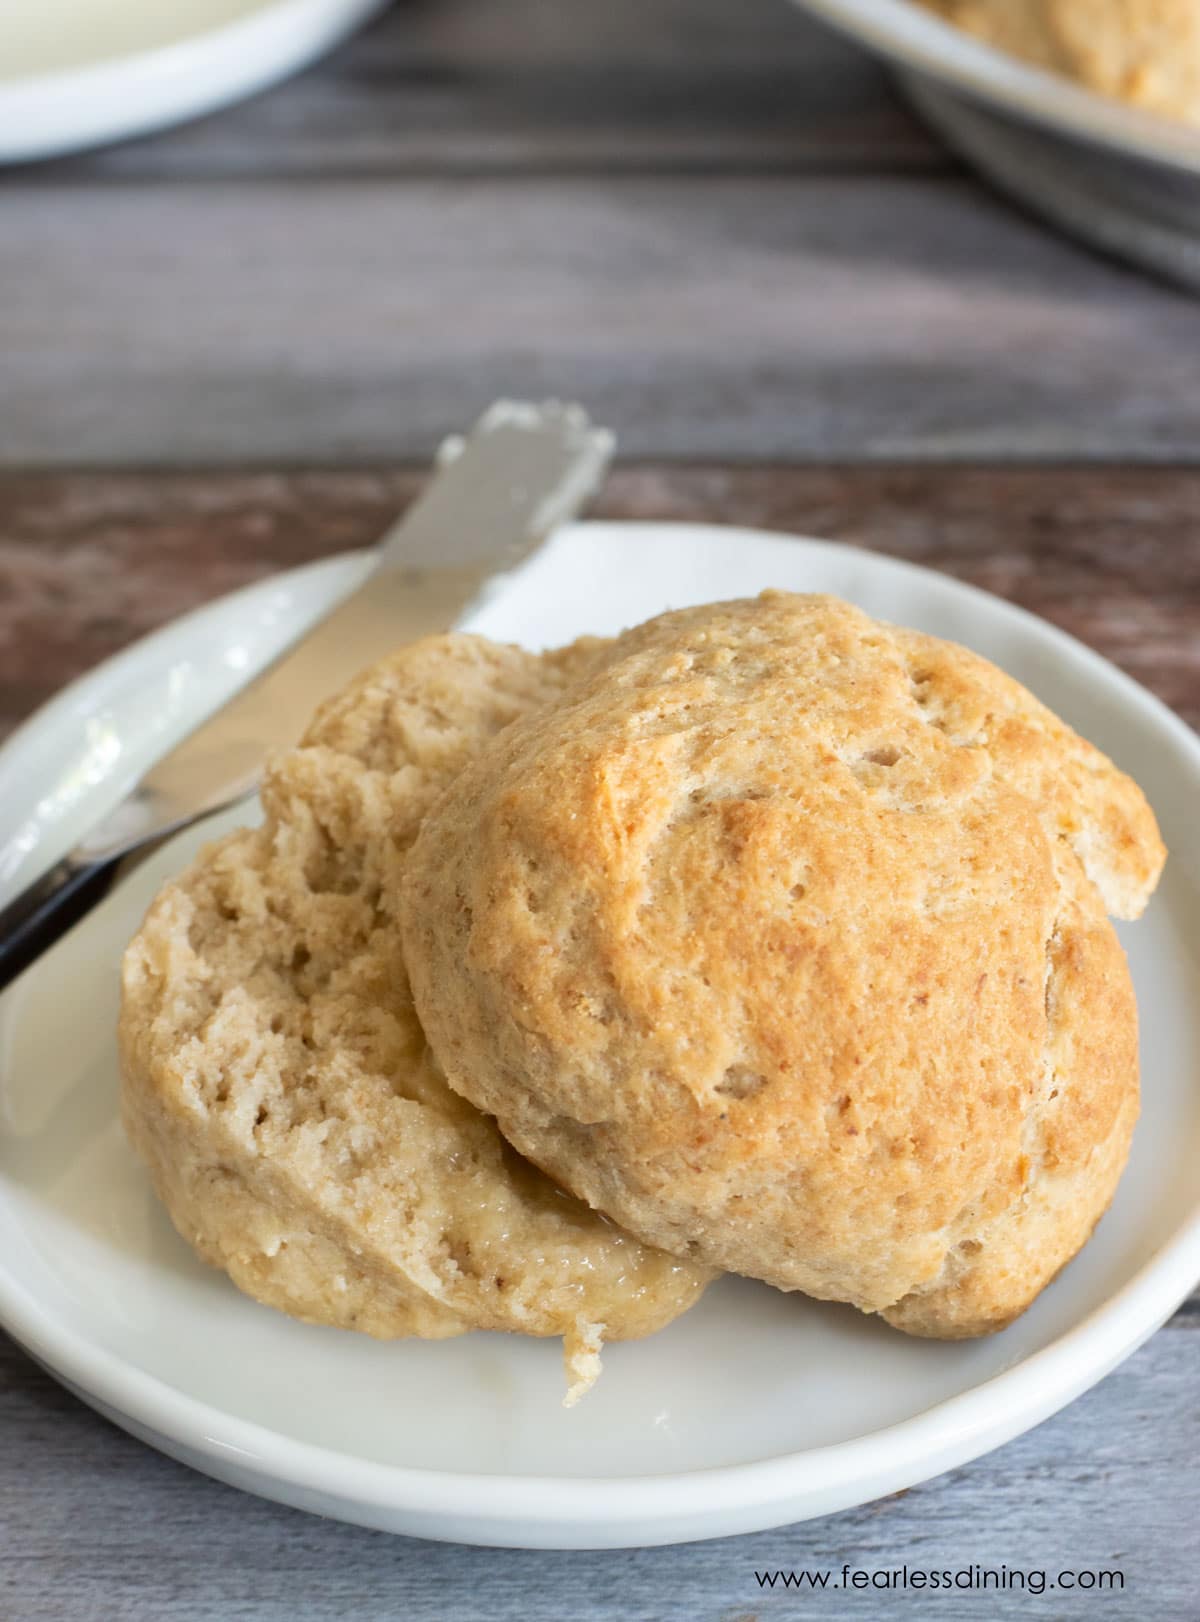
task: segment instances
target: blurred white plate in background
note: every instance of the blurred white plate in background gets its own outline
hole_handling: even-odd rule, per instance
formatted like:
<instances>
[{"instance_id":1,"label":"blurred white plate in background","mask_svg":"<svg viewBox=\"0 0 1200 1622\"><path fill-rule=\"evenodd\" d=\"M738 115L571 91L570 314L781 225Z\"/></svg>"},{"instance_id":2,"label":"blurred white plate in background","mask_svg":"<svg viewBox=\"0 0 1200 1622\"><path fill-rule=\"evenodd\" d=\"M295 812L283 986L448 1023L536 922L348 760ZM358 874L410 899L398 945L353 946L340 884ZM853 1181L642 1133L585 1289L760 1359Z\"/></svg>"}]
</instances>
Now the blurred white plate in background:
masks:
<instances>
[{"instance_id":1,"label":"blurred white plate in background","mask_svg":"<svg viewBox=\"0 0 1200 1622\"><path fill-rule=\"evenodd\" d=\"M1172 853L1161 888L1142 922L1122 928L1141 1007L1144 1107L1127 1173L1094 1239L1016 1324L988 1340L918 1342L858 1313L728 1277L658 1336L606 1349L600 1385L577 1409L565 1410L559 1345L497 1334L391 1344L294 1322L250 1300L198 1261L174 1231L119 1128L115 1036L118 958L158 883L220 827L254 814L247 806L164 847L0 999L0 1323L81 1397L135 1435L217 1478L296 1506L386 1529L444 1539L537 1547L629 1546L733 1534L831 1512L947 1470L1034 1425L1103 1376L1162 1321L1200 1275L1200 1001L1195 994L1200 951L1200 740L1127 676L1044 622L946 577L846 546L711 526L625 523L575 525L505 583L468 622L473 630L539 647L591 630L607 634L664 608L776 587L839 593L876 614L968 643L1010 670L1139 778L1156 809ZM362 576L363 559L350 556L279 576L206 608L129 649L61 693L0 749L0 895L47 863L121 794L132 776Z\"/></svg>"},{"instance_id":2,"label":"blurred white plate in background","mask_svg":"<svg viewBox=\"0 0 1200 1622\"><path fill-rule=\"evenodd\" d=\"M1099 94L1081 84L998 50L908 0L795 0L798 5L906 71L1014 117L1084 143L1200 175L1200 129Z\"/></svg>"},{"instance_id":3,"label":"blurred white plate in background","mask_svg":"<svg viewBox=\"0 0 1200 1622\"><path fill-rule=\"evenodd\" d=\"M157 129L210 111L266 87L309 63L382 8L385 0L133 0L38 0L34 3L0 7L0 163L50 157Z\"/></svg>"},{"instance_id":4,"label":"blurred white plate in background","mask_svg":"<svg viewBox=\"0 0 1200 1622\"><path fill-rule=\"evenodd\" d=\"M908 0L796 0L797 5L889 60L918 111L944 139L996 185L1073 235L1200 293L1200 129L1122 103L994 49Z\"/></svg>"}]
</instances>

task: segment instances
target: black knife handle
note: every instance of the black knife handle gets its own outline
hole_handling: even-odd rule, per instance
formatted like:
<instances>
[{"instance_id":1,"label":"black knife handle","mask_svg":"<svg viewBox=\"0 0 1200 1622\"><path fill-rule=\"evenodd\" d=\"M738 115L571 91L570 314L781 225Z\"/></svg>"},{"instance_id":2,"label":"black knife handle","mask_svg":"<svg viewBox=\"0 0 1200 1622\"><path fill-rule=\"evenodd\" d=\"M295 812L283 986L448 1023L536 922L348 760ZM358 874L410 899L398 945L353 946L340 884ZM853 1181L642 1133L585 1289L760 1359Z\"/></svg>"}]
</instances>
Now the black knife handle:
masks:
<instances>
[{"instance_id":1,"label":"black knife handle","mask_svg":"<svg viewBox=\"0 0 1200 1622\"><path fill-rule=\"evenodd\" d=\"M0 990L13 980L102 898L108 892L118 864L115 859L83 863L68 856L62 859L0 909Z\"/></svg>"}]
</instances>

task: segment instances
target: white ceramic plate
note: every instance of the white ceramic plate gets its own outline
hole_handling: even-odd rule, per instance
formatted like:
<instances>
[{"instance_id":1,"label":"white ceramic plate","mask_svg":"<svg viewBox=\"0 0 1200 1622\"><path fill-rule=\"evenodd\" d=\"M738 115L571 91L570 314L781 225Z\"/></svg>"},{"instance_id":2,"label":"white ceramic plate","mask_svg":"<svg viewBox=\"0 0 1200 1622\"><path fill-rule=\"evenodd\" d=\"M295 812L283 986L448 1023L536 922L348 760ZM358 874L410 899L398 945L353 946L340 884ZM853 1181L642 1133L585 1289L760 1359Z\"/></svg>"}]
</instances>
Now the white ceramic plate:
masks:
<instances>
[{"instance_id":1,"label":"white ceramic plate","mask_svg":"<svg viewBox=\"0 0 1200 1622\"><path fill-rule=\"evenodd\" d=\"M1133 154L1200 175L1200 130L1178 121L1163 118L1093 92L1083 86L994 49L908 0L795 0L799 5L905 68L969 96L1076 139Z\"/></svg>"},{"instance_id":2,"label":"white ceramic plate","mask_svg":"<svg viewBox=\"0 0 1200 1622\"><path fill-rule=\"evenodd\" d=\"M322 54L384 5L384 0L135 0L18 0L0 8L0 163L48 157L145 132L205 113L274 83Z\"/></svg>"},{"instance_id":3,"label":"white ceramic plate","mask_svg":"<svg viewBox=\"0 0 1200 1622\"><path fill-rule=\"evenodd\" d=\"M1200 293L1200 129L1128 106L989 47L908 0L797 0L798 4L881 54L900 70L900 84L928 124L993 183L1073 235Z\"/></svg>"},{"instance_id":4,"label":"white ceramic plate","mask_svg":"<svg viewBox=\"0 0 1200 1622\"><path fill-rule=\"evenodd\" d=\"M285 1502L381 1528L446 1539L527 1546L623 1546L738 1533L834 1511L949 1469L1035 1424L1108 1372L1168 1315L1200 1275L1200 1217L1194 1168L1200 1156L1200 1004L1194 994L1200 939L1194 809L1200 794L1200 741L1150 696L1085 648L1019 610L943 577L844 546L700 526L584 524L566 532L487 603L473 627L535 646L619 627L665 607L776 587L837 592L877 614L966 642L1010 670L1140 778L1155 805L1174 853L1147 918L1124 931L1142 1006L1145 1104L1130 1167L1097 1237L1016 1326L982 1343L943 1344L911 1340L864 1316L729 1278L711 1289L696 1309L650 1341L607 1348L600 1385L576 1410L564 1410L558 1345L482 1333L447 1342L377 1344L344 1332L302 1326L253 1303L192 1257L159 1208L118 1127L113 1033L118 956L156 885L201 843L191 835L160 852L0 1001L0 1323L87 1401L148 1442L219 1478ZM0 842L13 884L42 864L118 794L132 773L303 622L355 582L362 560L342 558L237 594L148 639L66 691L0 750Z\"/></svg>"}]
</instances>

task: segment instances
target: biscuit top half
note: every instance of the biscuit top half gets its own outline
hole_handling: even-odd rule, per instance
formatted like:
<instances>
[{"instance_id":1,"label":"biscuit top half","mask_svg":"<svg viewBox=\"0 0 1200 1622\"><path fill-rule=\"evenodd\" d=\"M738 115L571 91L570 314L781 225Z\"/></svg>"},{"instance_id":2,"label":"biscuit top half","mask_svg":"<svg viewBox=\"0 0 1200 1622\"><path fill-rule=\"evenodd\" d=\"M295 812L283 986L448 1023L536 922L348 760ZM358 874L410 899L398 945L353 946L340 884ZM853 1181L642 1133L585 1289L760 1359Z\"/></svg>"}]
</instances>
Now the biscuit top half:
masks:
<instances>
[{"instance_id":1,"label":"biscuit top half","mask_svg":"<svg viewBox=\"0 0 1200 1622\"><path fill-rule=\"evenodd\" d=\"M405 951L422 1022L449 1079L554 1177L652 1242L781 1284L883 1310L942 1274L948 1253L1048 1167L1085 1162L1136 1093L1136 1028L1129 977L1104 910L1134 918L1152 890L1166 853L1139 788L1014 681L962 647L878 623L836 598L774 594L667 614L617 638L556 701L509 728L459 777L425 822L408 864ZM1088 1026L1054 1059L1054 998L1070 981ZM1083 1102L1073 1071L1087 1070Z\"/></svg>"}]
</instances>

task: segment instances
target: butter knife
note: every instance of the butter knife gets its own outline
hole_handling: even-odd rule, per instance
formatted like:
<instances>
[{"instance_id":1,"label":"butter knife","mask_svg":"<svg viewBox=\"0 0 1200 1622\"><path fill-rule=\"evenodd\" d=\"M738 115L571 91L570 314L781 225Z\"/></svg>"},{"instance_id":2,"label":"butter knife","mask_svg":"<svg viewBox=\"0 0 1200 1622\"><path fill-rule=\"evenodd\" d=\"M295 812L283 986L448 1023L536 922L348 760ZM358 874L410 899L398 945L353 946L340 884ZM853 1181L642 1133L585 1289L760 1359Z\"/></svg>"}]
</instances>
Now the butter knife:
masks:
<instances>
[{"instance_id":1,"label":"butter knife","mask_svg":"<svg viewBox=\"0 0 1200 1622\"><path fill-rule=\"evenodd\" d=\"M12 980L100 899L110 886L118 863L254 792L267 752L295 742L318 703L359 670L410 640L453 626L497 577L534 552L554 529L577 513L598 486L611 459L615 439L575 404L496 401L465 439L448 440L439 453L436 472L412 506L380 540L368 578L145 773L123 801L63 857L0 909L0 988Z\"/></svg>"}]
</instances>

